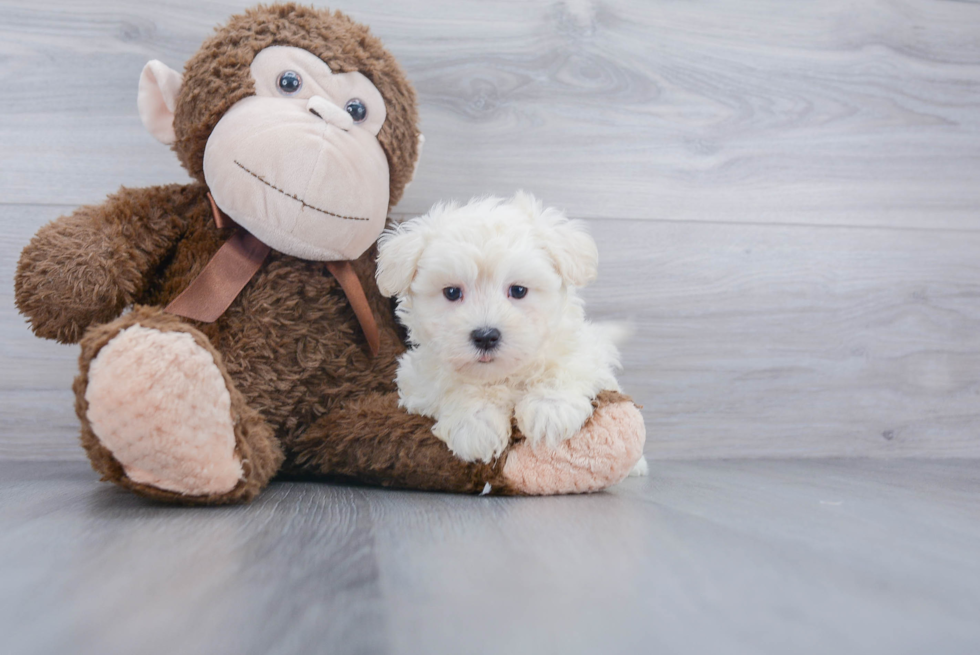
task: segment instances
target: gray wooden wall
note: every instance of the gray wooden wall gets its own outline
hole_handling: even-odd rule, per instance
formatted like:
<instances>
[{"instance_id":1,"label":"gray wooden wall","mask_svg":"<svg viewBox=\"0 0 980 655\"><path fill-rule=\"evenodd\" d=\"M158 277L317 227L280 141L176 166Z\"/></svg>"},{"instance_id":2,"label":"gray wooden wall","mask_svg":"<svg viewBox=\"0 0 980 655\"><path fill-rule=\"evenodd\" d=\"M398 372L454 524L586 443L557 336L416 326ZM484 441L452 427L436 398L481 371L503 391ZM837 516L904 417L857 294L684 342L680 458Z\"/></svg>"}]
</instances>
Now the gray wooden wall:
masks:
<instances>
[{"instance_id":1,"label":"gray wooden wall","mask_svg":"<svg viewBox=\"0 0 980 655\"><path fill-rule=\"evenodd\" d=\"M404 65L419 92L426 147L416 181L395 213L417 215L438 199L525 189L591 223L602 257L600 280L586 293L593 317L633 320L637 334L625 351L624 385L645 407L649 455L656 458L793 456L980 457L980 4L937 0L826 0L804 3L775 0L670 0L578 1L340 0L334 6L369 24ZM2 0L0 12L0 459L81 458L70 390L78 350L33 338L13 306L12 277L19 251L39 226L83 203L95 203L118 188L187 180L174 155L143 132L134 102L141 65L155 57L178 69L215 25L248 3L186 0L161 2Z\"/></svg>"}]
</instances>

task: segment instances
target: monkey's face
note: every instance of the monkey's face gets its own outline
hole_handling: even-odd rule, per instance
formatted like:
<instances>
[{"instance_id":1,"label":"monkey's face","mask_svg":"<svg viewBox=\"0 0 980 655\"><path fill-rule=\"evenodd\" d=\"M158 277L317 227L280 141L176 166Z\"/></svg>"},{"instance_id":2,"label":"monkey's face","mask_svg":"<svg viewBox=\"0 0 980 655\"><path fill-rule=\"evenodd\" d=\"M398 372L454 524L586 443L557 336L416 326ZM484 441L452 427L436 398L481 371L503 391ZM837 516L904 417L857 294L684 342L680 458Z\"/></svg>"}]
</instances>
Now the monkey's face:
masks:
<instances>
[{"instance_id":1,"label":"monkey's face","mask_svg":"<svg viewBox=\"0 0 980 655\"><path fill-rule=\"evenodd\" d=\"M368 29L338 12L287 3L256 7L232 18L209 38L186 64L184 75L153 59L145 66L140 79L138 105L141 119L151 134L172 148L192 177L208 186L219 208L273 249L302 258L318 260L355 259L368 249L383 229L389 206L398 200L414 176L423 140L418 130L415 93L398 64Z\"/></svg>"},{"instance_id":2,"label":"monkey's face","mask_svg":"<svg viewBox=\"0 0 980 655\"><path fill-rule=\"evenodd\" d=\"M389 172L387 158L376 137L386 118L386 107L379 90L360 72L334 74L322 60L304 49L275 45L260 51L250 66L256 94L239 101L224 114L209 137L204 154L204 177L217 204L225 213L273 249L312 261L355 259L373 243L384 227L389 197Z\"/></svg>"}]
</instances>

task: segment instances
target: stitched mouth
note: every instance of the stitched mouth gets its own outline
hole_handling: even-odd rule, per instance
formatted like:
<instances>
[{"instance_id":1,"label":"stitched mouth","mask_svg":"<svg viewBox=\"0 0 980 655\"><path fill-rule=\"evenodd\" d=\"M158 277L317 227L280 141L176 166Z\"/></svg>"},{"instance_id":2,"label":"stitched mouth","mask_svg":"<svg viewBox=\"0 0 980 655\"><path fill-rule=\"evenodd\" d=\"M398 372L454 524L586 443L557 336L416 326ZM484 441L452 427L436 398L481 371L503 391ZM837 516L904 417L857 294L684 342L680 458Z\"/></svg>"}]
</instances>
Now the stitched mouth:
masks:
<instances>
[{"instance_id":1,"label":"stitched mouth","mask_svg":"<svg viewBox=\"0 0 980 655\"><path fill-rule=\"evenodd\" d=\"M283 195L300 203L304 208L308 208L327 215L346 220L361 221L368 221L368 218L355 217L342 215L311 205L296 195L287 192L274 185L236 160L233 160L238 167L272 189Z\"/></svg>"}]
</instances>

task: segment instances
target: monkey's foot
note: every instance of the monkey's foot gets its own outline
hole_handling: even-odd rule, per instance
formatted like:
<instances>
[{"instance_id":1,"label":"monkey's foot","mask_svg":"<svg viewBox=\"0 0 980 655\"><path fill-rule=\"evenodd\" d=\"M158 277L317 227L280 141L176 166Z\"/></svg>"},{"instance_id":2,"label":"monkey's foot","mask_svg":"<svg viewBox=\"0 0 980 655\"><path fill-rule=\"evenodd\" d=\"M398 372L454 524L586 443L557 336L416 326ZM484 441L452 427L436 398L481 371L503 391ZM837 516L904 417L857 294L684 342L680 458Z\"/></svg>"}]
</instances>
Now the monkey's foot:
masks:
<instances>
[{"instance_id":1,"label":"monkey's foot","mask_svg":"<svg viewBox=\"0 0 980 655\"><path fill-rule=\"evenodd\" d=\"M131 481L189 495L224 493L232 489L243 476L241 462L235 451L235 434L230 412L230 394L211 354L196 344L190 334L183 332L163 332L137 324L123 330L108 343L91 363L85 399L88 403L87 416L96 435L119 462Z\"/></svg>"},{"instance_id":2,"label":"monkey's foot","mask_svg":"<svg viewBox=\"0 0 980 655\"><path fill-rule=\"evenodd\" d=\"M590 419L576 435L552 449L542 444L532 448L527 441L516 444L508 455L503 471L504 479L522 493L533 495L542 495L591 492L600 490L624 480L641 459L645 440L645 428L642 416L635 405L624 397L611 392L603 392L598 399L597 407Z\"/></svg>"},{"instance_id":3,"label":"monkey's foot","mask_svg":"<svg viewBox=\"0 0 980 655\"><path fill-rule=\"evenodd\" d=\"M281 462L281 454L271 438L271 431L254 411L250 410L227 376L218 355L200 332L172 318L150 314L138 322L130 315L97 330L102 334L87 335L83 348L83 371L76 383L80 417L83 422L83 439L95 467L107 478L151 497L209 503L245 500L257 493ZM253 481L257 459L259 464L273 464L272 471L263 471L259 486ZM249 463L248 456L258 441L261 451ZM100 348L92 348L92 340L102 341Z\"/></svg>"}]
</instances>

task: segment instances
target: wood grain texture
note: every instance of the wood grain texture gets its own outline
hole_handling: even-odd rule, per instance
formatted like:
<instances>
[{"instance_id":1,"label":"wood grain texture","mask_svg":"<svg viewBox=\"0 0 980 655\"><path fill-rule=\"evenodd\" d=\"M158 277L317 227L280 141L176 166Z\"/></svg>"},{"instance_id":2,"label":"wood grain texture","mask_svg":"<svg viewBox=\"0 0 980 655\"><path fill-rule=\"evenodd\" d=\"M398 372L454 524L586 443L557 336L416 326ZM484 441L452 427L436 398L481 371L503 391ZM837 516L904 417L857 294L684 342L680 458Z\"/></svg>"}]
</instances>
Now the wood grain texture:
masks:
<instances>
[{"instance_id":1,"label":"wood grain texture","mask_svg":"<svg viewBox=\"0 0 980 655\"><path fill-rule=\"evenodd\" d=\"M635 333L623 350L622 386L642 405L648 430L647 453L654 458L831 456L922 457L980 457L980 235L972 232L898 230L603 220L590 223L602 254L599 281L583 291L592 319L629 321ZM69 388L76 369L77 349L34 339L11 305L11 261L0 264L0 322L8 331L0 352L12 371L0 384L0 459L82 458ZM26 241L40 223L68 209L56 207L7 207L18 238Z\"/></svg>"},{"instance_id":2,"label":"wood grain texture","mask_svg":"<svg viewBox=\"0 0 980 655\"><path fill-rule=\"evenodd\" d=\"M0 626L5 652L18 653L334 653L761 653L974 654L980 649L980 483L974 461L768 461L666 462L654 467L654 474L593 496L528 499L478 498L296 483L274 485L251 506L197 510L151 504L97 481L83 463L0 463Z\"/></svg>"},{"instance_id":3,"label":"wood grain texture","mask_svg":"<svg viewBox=\"0 0 980 655\"><path fill-rule=\"evenodd\" d=\"M578 216L678 220L937 227L977 230L980 193L980 4L929 0L831 1L804 5L767 0L684 3L629 0L608 3L537 1L464 2L437 0L394 3L372 0L336 5L371 26L401 60L418 89L427 145L419 177L399 209L421 213L436 199L527 188ZM135 109L135 81L144 62L155 57L179 68L214 25L250 2L169 1L163 4L114 1L6 0L0 34L4 96L0 106L0 198L9 203L92 203L121 184L136 186L184 179L173 155L142 131Z\"/></svg>"},{"instance_id":4,"label":"wood grain texture","mask_svg":"<svg viewBox=\"0 0 980 655\"><path fill-rule=\"evenodd\" d=\"M647 451L655 457L822 456L890 456L979 457L980 449L980 234L791 226L760 226L602 221L594 226L601 253L606 254L599 282L585 293L592 316L632 320L636 335L624 350L622 384L643 406L648 429Z\"/></svg>"},{"instance_id":5,"label":"wood grain texture","mask_svg":"<svg viewBox=\"0 0 980 655\"><path fill-rule=\"evenodd\" d=\"M74 410L74 395L70 389L77 370L78 347L63 345L37 338L31 333L25 319L17 313L14 303L14 274L20 251L41 225L73 209L68 206L28 206L0 205L0 334L0 427L0 459L77 459L85 457L78 443L79 426Z\"/></svg>"},{"instance_id":6,"label":"wood grain texture","mask_svg":"<svg viewBox=\"0 0 980 655\"><path fill-rule=\"evenodd\" d=\"M599 282L585 292L592 317L632 320L637 332L624 352L623 384L645 407L650 455L657 458L797 456L980 457L980 183L980 4L929 0L799 3L719 0L700 2L386 2L374 0L337 5L381 35L418 87L427 143L416 181L395 213L409 217L441 199L524 188L590 222L603 260ZM179 68L215 25L250 2L5 1L0 27L0 282L0 459L81 459L70 390L78 350L34 339L12 305L12 275L19 251L41 224L119 188L185 180L174 155L144 132L135 110L135 84L144 61L155 57Z\"/></svg>"}]
</instances>

